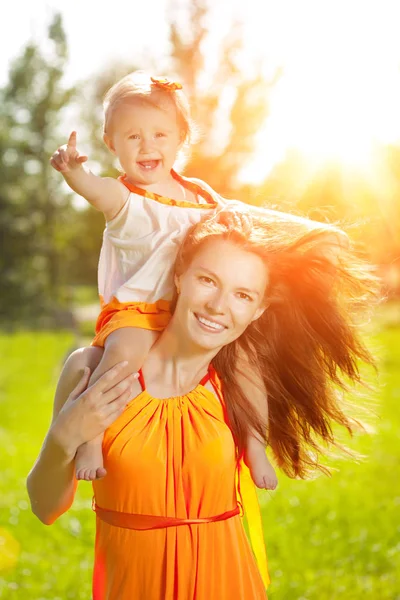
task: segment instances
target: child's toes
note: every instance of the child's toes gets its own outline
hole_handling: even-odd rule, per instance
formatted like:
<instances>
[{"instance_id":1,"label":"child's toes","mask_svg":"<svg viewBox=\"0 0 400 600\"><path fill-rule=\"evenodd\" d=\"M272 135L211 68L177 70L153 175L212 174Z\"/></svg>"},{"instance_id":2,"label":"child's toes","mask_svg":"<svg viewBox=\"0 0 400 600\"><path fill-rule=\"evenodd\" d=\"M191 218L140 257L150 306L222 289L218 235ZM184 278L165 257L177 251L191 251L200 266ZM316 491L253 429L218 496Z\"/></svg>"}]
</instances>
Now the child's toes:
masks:
<instances>
[{"instance_id":1,"label":"child's toes","mask_svg":"<svg viewBox=\"0 0 400 600\"><path fill-rule=\"evenodd\" d=\"M264 478L261 476L254 476L253 480L255 484L258 488L263 489L264 487Z\"/></svg>"},{"instance_id":2,"label":"child's toes","mask_svg":"<svg viewBox=\"0 0 400 600\"><path fill-rule=\"evenodd\" d=\"M275 490L277 486L277 480L273 479L271 479L268 477L264 477L264 486L266 489Z\"/></svg>"},{"instance_id":3,"label":"child's toes","mask_svg":"<svg viewBox=\"0 0 400 600\"><path fill-rule=\"evenodd\" d=\"M104 467L100 467L96 469L96 474L95 479L100 479L104 477L107 473L106 469Z\"/></svg>"},{"instance_id":4,"label":"child's toes","mask_svg":"<svg viewBox=\"0 0 400 600\"><path fill-rule=\"evenodd\" d=\"M92 481L96 479L96 469L94 468L90 469L88 469L88 476L87 480L90 481Z\"/></svg>"},{"instance_id":5,"label":"child's toes","mask_svg":"<svg viewBox=\"0 0 400 600\"><path fill-rule=\"evenodd\" d=\"M86 481L90 481L90 469L86 468L84 469L83 470L83 479Z\"/></svg>"},{"instance_id":6,"label":"child's toes","mask_svg":"<svg viewBox=\"0 0 400 600\"><path fill-rule=\"evenodd\" d=\"M85 478L85 469L78 469L76 473L76 479L79 480L84 480Z\"/></svg>"}]
</instances>

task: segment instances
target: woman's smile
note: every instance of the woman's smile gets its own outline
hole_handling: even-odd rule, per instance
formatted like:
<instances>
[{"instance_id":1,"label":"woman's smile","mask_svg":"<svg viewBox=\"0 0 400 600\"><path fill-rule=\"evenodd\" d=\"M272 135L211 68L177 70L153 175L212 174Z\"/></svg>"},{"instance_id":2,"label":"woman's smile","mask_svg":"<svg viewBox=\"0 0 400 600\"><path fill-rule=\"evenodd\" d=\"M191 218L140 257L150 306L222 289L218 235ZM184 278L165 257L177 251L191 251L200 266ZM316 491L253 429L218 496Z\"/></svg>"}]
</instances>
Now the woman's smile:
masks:
<instances>
[{"instance_id":1,"label":"woman's smile","mask_svg":"<svg viewBox=\"0 0 400 600\"><path fill-rule=\"evenodd\" d=\"M196 318L199 325L202 329L208 332L213 333L219 333L227 329L227 326L223 324L204 316L197 313L193 313Z\"/></svg>"},{"instance_id":2,"label":"woman's smile","mask_svg":"<svg viewBox=\"0 0 400 600\"><path fill-rule=\"evenodd\" d=\"M250 323L264 311L263 301L268 280L268 273L262 259L254 253L246 251L230 240L209 240L200 248L188 267L178 278L176 282L180 292L175 313L175 321L180 323L187 339L191 339L195 346L210 349L217 349L239 337Z\"/></svg>"}]
</instances>

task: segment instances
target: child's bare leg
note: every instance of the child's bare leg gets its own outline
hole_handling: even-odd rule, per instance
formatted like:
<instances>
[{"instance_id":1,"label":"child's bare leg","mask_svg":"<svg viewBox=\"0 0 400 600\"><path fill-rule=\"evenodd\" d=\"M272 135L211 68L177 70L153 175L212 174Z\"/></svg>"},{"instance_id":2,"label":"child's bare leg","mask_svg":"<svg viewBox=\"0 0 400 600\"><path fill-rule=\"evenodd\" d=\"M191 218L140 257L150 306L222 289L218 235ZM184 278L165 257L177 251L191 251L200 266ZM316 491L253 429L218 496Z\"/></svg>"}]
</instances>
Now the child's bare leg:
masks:
<instances>
[{"instance_id":1,"label":"child's bare leg","mask_svg":"<svg viewBox=\"0 0 400 600\"><path fill-rule=\"evenodd\" d=\"M265 446L266 442L260 436L258 432L252 431L248 436L244 456L245 463L249 467L252 478L257 487L267 489L275 489L278 483L277 477L274 469L268 459ZM255 370L253 366L249 364L245 356L241 356L236 374L239 384L246 397L254 407L266 425L266 434L268 425L268 408L267 393L261 377ZM245 375L248 373L252 374L249 376Z\"/></svg>"},{"instance_id":2,"label":"child's bare leg","mask_svg":"<svg viewBox=\"0 0 400 600\"><path fill-rule=\"evenodd\" d=\"M119 362L128 361L125 374L136 372L140 369L151 347L154 343L159 335L157 332L137 328L128 327L121 328L111 333L106 339L104 351L102 358L100 362L90 378L89 385L94 383L109 369ZM107 474L103 466L102 444L103 434L88 442L79 447L76 455L75 466L77 479L83 479L89 481L103 477Z\"/></svg>"}]
</instances>

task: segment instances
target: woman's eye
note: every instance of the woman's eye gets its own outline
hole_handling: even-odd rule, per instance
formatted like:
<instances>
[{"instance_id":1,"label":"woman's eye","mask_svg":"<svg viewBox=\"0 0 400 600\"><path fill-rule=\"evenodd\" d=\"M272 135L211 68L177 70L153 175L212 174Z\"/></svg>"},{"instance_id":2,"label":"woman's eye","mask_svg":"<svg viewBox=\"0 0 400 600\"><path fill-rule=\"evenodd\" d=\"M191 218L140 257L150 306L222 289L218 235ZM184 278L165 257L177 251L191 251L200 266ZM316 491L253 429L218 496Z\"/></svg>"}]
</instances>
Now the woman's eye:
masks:
<instances>
[{"instance_id":1,"label":"woman's eye","mask_svg":"<svg viewBox=\"0 0 400 600\"><path fill-rule=\"evenodd\" d=\"M239 298L248 301L252 301L253 299L249 295L242 292L239 292L238 294Z\"/></svg>"},{"instance_id":2,"label":"woman's eye","mask_svg":"<svg viewBox=\"0 0 400 600\"><path fill-rule=\"evenodd\" d=\"M200 275L199 280L203 282L203 283L210 284L214 283L214 281L209 277L205 276L201 276Z\"/></svg>"}]
</instances>

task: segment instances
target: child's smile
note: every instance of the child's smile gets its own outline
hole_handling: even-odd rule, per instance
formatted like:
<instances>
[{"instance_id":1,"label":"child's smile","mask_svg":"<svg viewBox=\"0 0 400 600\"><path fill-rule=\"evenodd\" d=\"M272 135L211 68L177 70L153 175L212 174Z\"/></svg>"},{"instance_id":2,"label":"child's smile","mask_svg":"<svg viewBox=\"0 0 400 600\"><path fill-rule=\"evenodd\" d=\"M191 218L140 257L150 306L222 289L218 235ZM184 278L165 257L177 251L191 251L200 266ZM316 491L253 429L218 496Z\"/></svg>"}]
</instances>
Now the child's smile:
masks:
<instances>
[{"instance_id":1,"label":"child's smile","mask_svg":"<svg viewBox=\"0 0 400 600\"><path fill-rule=\"evenodd\" d=\"M110 126L110 133L105 135L105 141L113 153L117 156L129 182L139 186L144 186L167 181L171 178L171 170L176 160L178 152L182 144L182 136L178 124L176 110L172 103L166 101L159 107L136 100L128 99L116 108Z\"/></svg>"}]
</instances>

